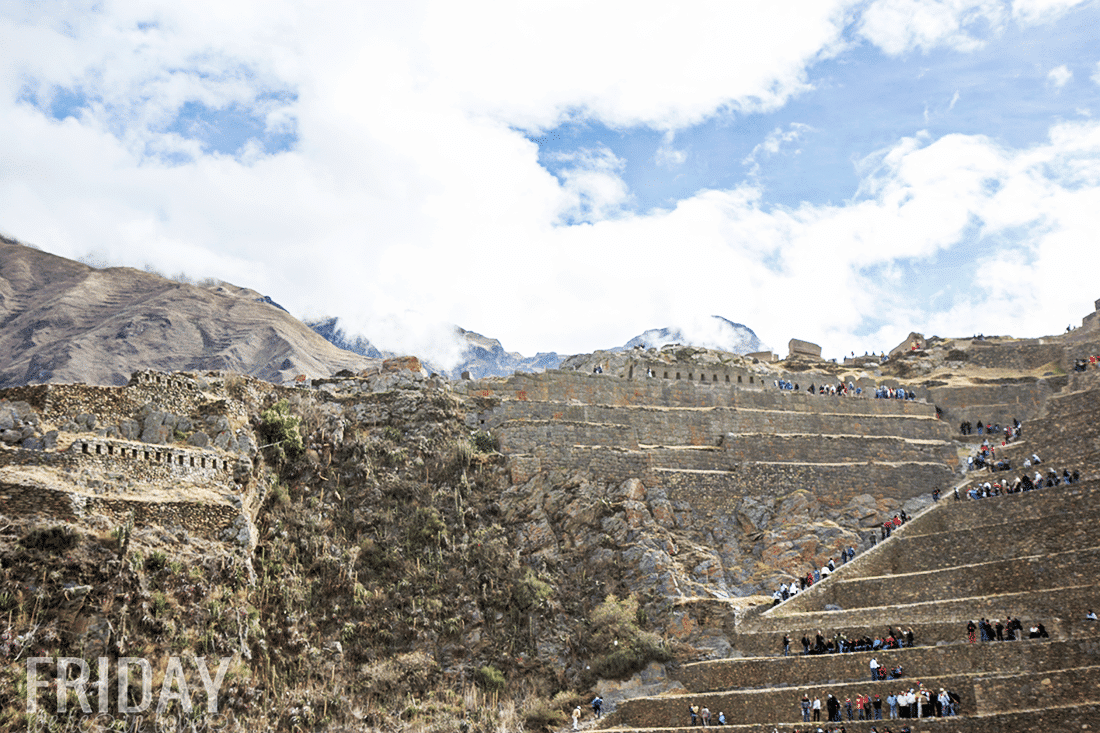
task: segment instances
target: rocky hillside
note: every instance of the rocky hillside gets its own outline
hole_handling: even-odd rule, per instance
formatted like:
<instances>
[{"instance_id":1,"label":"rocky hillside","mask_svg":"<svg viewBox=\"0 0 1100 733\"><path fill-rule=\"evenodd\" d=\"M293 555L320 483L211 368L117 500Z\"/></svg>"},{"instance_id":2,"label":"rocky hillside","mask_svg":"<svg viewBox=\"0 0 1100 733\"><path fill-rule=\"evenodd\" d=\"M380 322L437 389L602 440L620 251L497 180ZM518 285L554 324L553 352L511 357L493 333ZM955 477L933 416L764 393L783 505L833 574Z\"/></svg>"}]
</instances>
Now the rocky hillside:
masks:
<instances>
[{"instance_id":1,"label":"rocky hillside","mask_svg":"<svg viewBox=\"0 0 1100 733\"><path fill-rule=\"evenodd\" d=\"M342 369L358 371L378 363L336 348L259 293L222 283L205 287L175 282L153 274L129 268L97 269L0 238L0 354L0 387L51 382L77 382L107 385L124 385L135 370L227 369L278 383L291 382L297 375L326 376Z\"/></svg>"}]
</instances>

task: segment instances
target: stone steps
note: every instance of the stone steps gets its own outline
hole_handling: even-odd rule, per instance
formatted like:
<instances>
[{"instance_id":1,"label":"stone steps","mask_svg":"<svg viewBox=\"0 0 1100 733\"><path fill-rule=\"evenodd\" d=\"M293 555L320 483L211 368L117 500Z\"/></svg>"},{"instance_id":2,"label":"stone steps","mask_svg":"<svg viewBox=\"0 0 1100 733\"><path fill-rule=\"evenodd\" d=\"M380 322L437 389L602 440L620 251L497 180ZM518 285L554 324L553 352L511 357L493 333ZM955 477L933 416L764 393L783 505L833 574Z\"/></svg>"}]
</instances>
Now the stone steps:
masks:
<instances>
[{"instance_id":1,"label":"stone steps","mask_svg":"<svg viewBox=\"0 0 1100 733\"><path fill-rule=\"evenodd\" d=\"M1001 594L926 601L833 611L818 610L767 614L758 621L755 630L782 633L785 628L796 626L800 628L828 628L845 626L882 627L900 624L932 623L952 619L963 624L968 620L983 617L999 617L1008 614L1041 620L1068 616L1083 617L1087 610L1100 605L1096 603L1096 584L1091 582L1077 586L1062 586L1039 590L1028 590Z\"/></svg>"},{"instance_id":2,"label":"stone steps","mask_svg":"<svg viewBox=\"0 0 1100 733\"><path fill-rule=\"evenodd\" d=\"M1086 532L1096 524L1093 518L1077 513L1060 513L1041 517L1042 521L1031 522L1029 531L1016 542L1004 542L1006 530L1011 529L1012 521L976 526L966 532L952 531L895 537L880 550L858 565L848 569L844 576L869 577L903 572L914 567L933 570L971 563L976 559L983 558L987 561L1058 552L1064 545L1066 536Z\"/></svg>"},{"instance_id":3,"label":"stone steps","mask_svg":"<svg viewBox=\"0 0 1100 733\"><path fill-rule=\"evenodd\" d=\"M1096 649L1100 634L1094 634L1084 638L1044 640L1025 639L1013 642L965 642L898 649L838 654L777 656L743 659L715 660L684 665L675 674L676 680L683 684L688 694L735 689L764 689L813 685L823 680L869 684L869 662L873 657L887 670L899 664L905 669L905 680L920 680L934 671L937 675L996 674L1007 668L1023 674L1093 665L1096 661ZM877 683L894 687L898 682L887 680Z\"/></svg>"},{"instance_id":4,"label":"stone steps","mask_svg":"<svg viewBox=\"0 0 1100 733\"><path fill-rule=\"evenodd\" d=\"M1069 512L1086 514L1100 505L1100 480L1085 476L1078 484L1040 489L1036 491L1005 495L978 500L963 500L955 503L949 492L939 502L940 506L948 505L953 508L931 513L922 521L903 528L907 536L921 536L953 531L969 531L972 527L1034 520L1035 518Z\"/></svg>"},{"instance_id":5,"label":"stone steps","mask_svg":"<svg viewBox=\"0 0 1100 733\"><path fill-rule=\"evenodd\" d=\"M1042 709L1018 711L996 712L955 717L904 721L847 721L843 723L846 730L858 733L868 733L873 725L880 732L885 726L897 731L903 724L915 729L933 730L937 733L1003 733L1011 731L1034 731L1044 733L1082 733L1082 721L1100 721L1100 704L1052 705ZM611 731L629 730L635 733L672 733L687 728L689 721L686 711L688 702L684 702L681 724L664 727L639 727L631 728L612 726L600 729ZM806 732L809 724L782 722L764 729L781 733ZM761 733L760 724L740 724L734 722L722 729L735 733ZM716 718L718 711L712 709L712 720ZM727 712L727 719L732 720Z\"/></svg>"},{"instance_id":6,"label":"stone steps","mask_svg":"<svg viewBox=\"0 0 1100 733\"><path fill-rule=\"evenodd\" d=\"M1040 590L1081 585L1095 579L1097 565L1100 561L1100 546L1076 550L960 565L938 569L851 579L833 578L816 594L800 594L789 602L797 611L823 602L847 609L903 604L919 599L923 601L947 600L964 597L990 596L1036 589Z\"/></svg>"},{"instance_id":7,"label":"stone steps","mask_svg":"<svg viewBox=\"0 0 1100 733\"><path fill-rule=\"evenodd\" d=\"M1083 684L1083 679L1092 679L1100 668L1090 665L1070 668L1050 668L1013 674L979 673L911 677L893 681L828 682L823 684L749 690L700 692L624 701L616 711L616 723L637 728L646 728L663 724L688 726L687 706L692 704L710 708L713 718L721 711L740 725L775 725L782 722L794 726L801 721L800 699L803 694L821 699L824 719L827 695L832 694L842 701L862 694L879 695L883 702L884 718L889 716L885 698L893 691L906 690L920 682L928 690L936 692L942 688L955 692L960 699L961 719L1046 709L1053 699L1068 707L1095 706L1100 704L1100 689L1094 684ZM904 723L923 726L930 724L930 719ZM875 721L864 721L865 730ZM968 726L958 730L975 730Z\"/></svg>"},{"instance_id":8,"label":"stone steps","mask_svg":"<svg viewBox=\"0 0 1100 733\"><path fill-rule=\"evenodd\" d=\"M1004 620L1009 615L1020 615L1026 631L1032 622L1042 622L1052 640L1100 637L1100 624L1084 619L1085 608L1079 615L1065 616L1013 614L1013 608L990 609L972 616L942 621L920 621L892 619L882 623L829 623L835 619L819 618L811 619L822 622L815 625L799 623L808 619L796 616L784 620L790 623L780 625L780 629L755 632L732 632L729 637L732 647L741 659L779 656L782 636L785 632L792 639L791 654L802 656L801 638L804 634L812 640L818 629L830 638L839 632L850 638L868 636L872 638L885 636L888 628L913 630L917 649L965 642L967 621L981 617Z\"/></svg>"}]
</instances>

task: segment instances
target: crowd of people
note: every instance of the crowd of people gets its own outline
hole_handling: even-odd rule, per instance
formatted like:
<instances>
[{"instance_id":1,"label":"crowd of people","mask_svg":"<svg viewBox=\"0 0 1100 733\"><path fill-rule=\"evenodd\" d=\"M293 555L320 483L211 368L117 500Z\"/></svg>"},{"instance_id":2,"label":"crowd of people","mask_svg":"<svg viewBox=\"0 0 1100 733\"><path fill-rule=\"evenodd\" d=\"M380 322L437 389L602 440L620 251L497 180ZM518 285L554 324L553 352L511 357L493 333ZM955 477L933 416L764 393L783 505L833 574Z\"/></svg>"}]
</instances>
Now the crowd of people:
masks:
<instances>
[{"instance_id":1,"label":"crowd of people","mask_svg":"<svg viewBox=\"0 0 1100 733\"><path fill-rule=\"evenodd\" d=\"M969 488L966 492L967 497L972 500L982 499L997 496L1073 484L1080 481L1080 473L1076 469L1072 473L1064 467L1060 475L1055 469L1049 469L1045 477L1037 470L1032 477L1025 473L1017 477L1010 483L1007 479L990 482L979 482ZM962 499L956 487L955 494L956 500Z\"/></svg>"},{"instance_id":2,"label":"crowd of people","mask_svg":"<svg viewBox=\"0 0 1100 733\"><path fill-rule=\"evenodd\" d=\"M812 699L806 693L797 701L802 722L820 722L824 714L826 722L881 720L885 718L892 720L958 716L960 699L956 693L942 688L937 692L926 688L918 681L914 686L884 695L859 693L854 701L849 697L842 701L830 693L823 704L819 696Z\"/></svg>"},{"instance_id":3,"label":"crowd of people","mask_svg":"<svg viewBox=\"0 0 1100 733\"><path fill-rule=\"evenodd\" d=\"M841 382L817 385L811 383L805 391L813 394L848 397L849 396L863 397L863 388L851 382ZM901 387L890 387L883 384L874 388L873 396L878 399L895 399L912 401L917 399L915 392ZM773 386L781 390L800 391L800 385L786 379L773 380Z\"/></svg>"},{"instance_id":4,"label":"crowd of people","mask_svg":"<svg viewBox=\"0 0 1100 733\"><path fill-rule=\"evenodd\" d=\"M998 619L988 620L983 617L976 621L972 620L968 622L966 629L966 638L969 643L992 641L1014 641L1024 638L1024 629L1020 619L1007 616L1003 623ZM1049 638L1049 634L1042 622L1037 622L1028 628L1028 638L1034 639Z\"/></svg>"},{"instance_id":5,"label":"crowd of people","mask_svg":"<svg viewBox=\"0 0 1100 733\"><path fill-rule=\"evenodd\" d=\"M700 725L706 727L713 724L725 726L728 722L724 712L720 711L717 716L712 719L712 714L708 707L701 707L693 704L689 704L689 713L692 727Z\"/></svg>"},{"instance_id":6,"label":"crowd of people","mask_svg":"<svg viewBox=\"0 0 1100 733\"><path fill-rule=\"evenodd\" d=\"M819 569L808 571L806 575L799 578L798 582L783 583L772 593L773 606L777 605L827 577L837 569L836 558L830 558L828 562ZM856 553L855 548L850 546L841 550L841 564L845 564L854 558Z\"/></svg>"},{"instance_id":7,"label":"crowd of people","mask_svg":"<svg viewBox=\"0 0 1100 733\"><path fill-rule=\"evenodd\" d=\"M915 646L915 636L912 628L907 629L888 627L885 635L872 637L868 633L861 636L851 637L838 631L830 637L826 637L822 631L818 630L812 639L808 633L802 635L801 642L804 655L843 653L897 649ZM900 666L889 669L879 666L876 660L872 660L872 668L880 671L871 679L891 679L901 677L903 672ZM782 654L789 655L791 642L789 634L785 634L781 641Z\"/></svg>"},{"instance_id":8,"label":"crowd of people","mask_svg":"<svg viewBox=\"0 0 1100 733\"><path fill-rule=\"evenodd\" d=\"M999 423L986 423L980 418L974 423L965 420L960 423L960 434L965 435L974 434L976 426L977 435L1003 436L1004 444L1022 438L1022 425L1018 419L1013 418L1013 425L1002 428Z\"/></svg>"}]
</instances>

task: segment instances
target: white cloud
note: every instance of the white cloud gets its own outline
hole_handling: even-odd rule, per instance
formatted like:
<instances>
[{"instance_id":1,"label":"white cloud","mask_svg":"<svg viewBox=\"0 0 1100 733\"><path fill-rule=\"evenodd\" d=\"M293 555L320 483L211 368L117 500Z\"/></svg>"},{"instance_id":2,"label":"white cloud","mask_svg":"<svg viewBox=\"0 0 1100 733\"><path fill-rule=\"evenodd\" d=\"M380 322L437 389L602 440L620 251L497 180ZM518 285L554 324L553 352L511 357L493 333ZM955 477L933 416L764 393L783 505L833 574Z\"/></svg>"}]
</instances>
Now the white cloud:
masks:
<instances>
[{"instance_id":1,"label":"white cloud","mask_svg":"<svg viewBox=\"0 0 1100 733\"><path fill-rule=\"evenodd\" d=\"M859 23L859 34L893 56L916 49L926 53L938 47L947 47L962 51L972 51L984 45L979 35L989 27L997 28L1003 24L1006 14L1004 6L1000 0L874 0L863 13Z\"/></svg>"},{"instance_id":2,"label":"white cloud","mask_svg":"<svg viewBox=\"0 0 1100 733\"><path fill-rule=\"evenodd\" d=\"M615 216L630 199L627 187L621 176L626 163L605 146L597 149L583 149L574 153L560 153L552 157L558 162L569 163L558 173L562 178L563 193L566 202L560 214L560 220L572 222L584 221L589 223Z\"/></svg>"},{"instance_id":3,"label":"white cloud","mask_svg":"<svg viewBox=\"0 0 1100 733\"><path fill-rule=\"evenodd\" d=\"M951 100L948 107L948 111L953 110L960 98L960 94L959 90L955 90Z\"/></svg>"},{"instance_id":4,"label":"white cloud","mask_svg":"<svg viewBox=\"0 0 1100 733\"><path fill-rule=\"evenodd\" d=\"M684 164L687 159L687 155L686 151L673 148L674 136L674 131L670 130L664 134L662 141L655 154L655 163L659 166L670 168L676 168Z\"/></svg>"},{"instance_id":5,"label":"white cloud","mask_svg":"<svg viewBox=\"0 0 1100 733\"><path fill-rule=\"evenodd\" d=\"M1073 75L1066 65L1064 64L1052 69L1047 76L1049 82L1058 88L1064 87L1072 78Z\"/></svg>"},{"instance_id":6,"label":"white cloud","mask_svg":"<svg viewBox=\"0 0 1100 733\"><path fill-rule=\"evenodd\" d=\"M756 175L760 170L759 157L767 157L778 154L785 144L800 142L807 133L813 130L811 126L800 123L790 123L786 131L778 127L768 134L763 141L755 146L748 156L742 160L742 165L751 166L749 175ZM793 153L801 152L797 149Z\"/></svg>"},{"instance_id":7,"label":"white cloud","mask_svg":"<svg viewBox=\"0 0 1100 733\"><path fill-rule=\"evenodd\" d=\"M1091 77L1092 81L1100 86L1100 61L1096 65L1096 69Z\"/></svg>"},{"instance_id":8,"label":"white cloud","mask_svg":"<svg viewBox=\"0 0 1100 733\"><path fill-rule=\"evenodd\" d=\"M548 129L561 119L597 120L613 128L639 124L667 132L657 157L676 164L675 131L730 110L771 110L806 88L805 66L837 51L850 6L814 1L798 9L721 3L635 14L609 5L327 4L323 12L286 1L147 5L112 1L92 5L6 4L0 20L0 224L5 232L67 257L93 253L106 261L224 279L268 293L298 316L336 315L386 348L432 349L441 363L456 354L445 324L455 323L501 339L508 349L577 351L612 345L652 327L717 313L747 324L771 345L804 336L843 354L863 343L854 335L872 314L892 324L869 337L889 347L912 329L988 332L986 301L958 306L954 325L906 298L897 258L927 258L955 245L976 220L985 238L1021 236L1016 244L992 245L986 262L1009 282L1064 282L1063 293L1089 293L1095 269L1097 127L1086 124L1056 128L1047 144L1010 152L981 137L915 135L863 161L861 193L848 205L773 207L751 183L703 191L662 212L630 214L622 160L603 147L554 161L560 180L540 165L538 148L518 130ZM983 24L1001 23L1005 5L974 2L871 3L858 30L889 52L972 47ZM293 150L272 156L252 142L233 155L209 154L196 141L166 130L184 103L258 108L265 126L299 135ZM1005 332L1039 334L1077 301L1039 298L1022 287L988 294ZM59 122L25 100L28 87L44 96L78 88L92 100L79 115ZM772 131L752 153L750 164L799 144L808 128L792 126ZM183 162L163 162L164 152L180 153Z\"/></svg>"},{"instance_id":9,"label":"white cloud","mask_svg":"<svg viewBox=\"0 0 1100 733\"><path fill-rule=\"evenodd\" d=\"M1080 5L1089 0L1013 0L1012 5L1012 14L1022 21L1028 23L1050 22L1056 19L1073 7Z\"/></svg>"}]
</instances>

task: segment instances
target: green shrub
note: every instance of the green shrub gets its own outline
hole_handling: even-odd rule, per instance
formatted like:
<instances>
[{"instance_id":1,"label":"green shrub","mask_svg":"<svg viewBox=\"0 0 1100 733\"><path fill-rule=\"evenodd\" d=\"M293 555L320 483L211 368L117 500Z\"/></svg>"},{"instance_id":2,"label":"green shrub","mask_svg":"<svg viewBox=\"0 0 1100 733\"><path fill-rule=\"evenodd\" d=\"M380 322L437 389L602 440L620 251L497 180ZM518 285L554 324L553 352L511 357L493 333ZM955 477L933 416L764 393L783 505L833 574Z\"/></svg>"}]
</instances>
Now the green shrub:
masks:
<instances>
[{"instance_id":1,"label":"green shrub","mask_svg":"<svg viewBox=\"0 0 1100 733\"><path fill-rule=\"evenodd\" d=\"M81 535L74 528L66 526L53 526L55 527L33 529L21 539L21 543L25 548L57 553L72 549L81 541Z\"/></svg>"},{"instance_id":2,"label":"green shrub","mask_svg":"<svg viewBox=\"0 0 1100 733\"><path fill-rule=\"evenodd\" d=\"M529 701L523 712L523 719L526 728L530 730L543 731L562 727L566 724L568 717L565 711L557 707L550 701L540 697Z\"/></svg>"},{"instance_id":3,"label":"green shrub","mask_svg":"<svg viewBox=\"0 0 1100 733\"><path fill-rule=\"evenodd\" d=\"M258 431L266 449L273 458L280 462L287 459L294 460L305 451L300 430L300 418L296 415L291 414L288 402L284 399L276 403L270 408L261 413L261 421Z\"/></svg>"},{"instance_id":4,"label":"green shrub","mask_svg":"<svg viewBox=\"0 0 1100 733\"><path fill-rule=\"evenodd\" d=\"M498 451L499 447L499 442L497 438L491 434L485 431L478 431L473 436L473 442L476 449L482 453L490 453Z\"/></svg>"},{"instance_id":5,"label":"green shrub","mask_svg":"<svg viewBox=\"0 0 1100 733\"><path fill-rule=\"evenodd\" d=\"M505 683L504 673L489 664L478 669L475 674L475 679L478 685L487 691L492 692L498 692L504 689Z\"/></svg>"},{"instance_id":6,"label":"green shrub","mask_svg":"<svg viewBox=\"0 0 1100 733\"><path fill-rule=\"evenodd\" d=\"M588 625L588 647L593 656L590 664L589 676L594 678L622 679L639 671L652 661L664 662L673 658L660 636L640 628L645 618L634 595L620 600L613 595L609 595L592 613Z\"/></svg>"}]
</instances>

